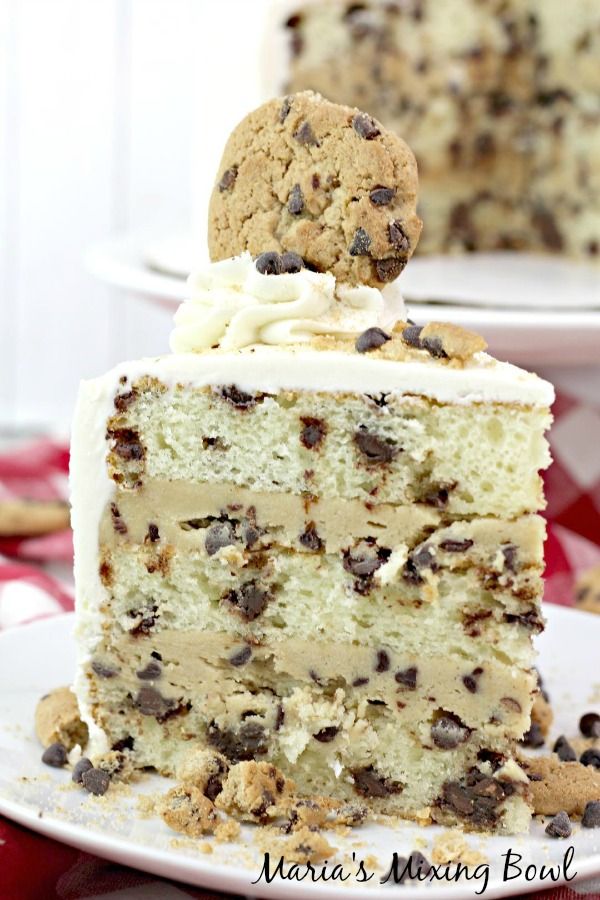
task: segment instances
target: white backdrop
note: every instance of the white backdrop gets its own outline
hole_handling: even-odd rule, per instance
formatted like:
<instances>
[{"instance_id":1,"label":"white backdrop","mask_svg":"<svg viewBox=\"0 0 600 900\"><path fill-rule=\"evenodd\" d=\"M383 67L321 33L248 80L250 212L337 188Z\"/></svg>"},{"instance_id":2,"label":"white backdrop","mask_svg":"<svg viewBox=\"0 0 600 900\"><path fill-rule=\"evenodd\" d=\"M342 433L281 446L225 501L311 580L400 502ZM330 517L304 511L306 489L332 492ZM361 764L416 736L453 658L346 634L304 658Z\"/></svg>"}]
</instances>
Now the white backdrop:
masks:
<instances>
[{"instance_id":1,"label":"white backdrop","mask_svg":"<svg viewBox=\"0 0 600 900\"><path fill-rule=\"evenodd\" d=\"M237 120L259 100L259 55L265 2L258 0L0 0L0 423L67 429L78 380L101 372L120 359L166 351L171 317L155 307L96 283L82 268L84 249L96 240L147 226L179 230L191 220L192 194L198 200L212 182L224 139Z\"/></svg>"}]
</instances>

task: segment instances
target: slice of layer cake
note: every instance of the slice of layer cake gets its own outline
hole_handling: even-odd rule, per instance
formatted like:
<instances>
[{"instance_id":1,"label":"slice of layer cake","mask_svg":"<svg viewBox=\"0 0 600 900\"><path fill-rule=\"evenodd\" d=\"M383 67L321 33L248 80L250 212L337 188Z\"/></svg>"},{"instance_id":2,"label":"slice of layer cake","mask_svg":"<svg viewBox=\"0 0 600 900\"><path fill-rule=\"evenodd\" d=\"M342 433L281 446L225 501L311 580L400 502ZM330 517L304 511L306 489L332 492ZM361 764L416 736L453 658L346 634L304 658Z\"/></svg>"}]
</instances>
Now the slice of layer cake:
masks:
<instances>
[{"instance_id":1,"label":"slice of layer cake","mask_svg":"<svg viewBox=\"0 0 600 900\"><path fill-rule=\"evenodd\" d=\"M423 328L408 324L395 288L345 284L328 272L309 271L293 250L250 256L241 245L238 257L213 264L191 280L192 297L178 311L170 356L124 364L82 387L74 427L72 463L79 657L77 696L92 739L92 752L123 751L132 765L175 775L198 748L210 748L232 762L265 759L293 778L301 794L361 800L375 811L481 829L511 832L526 829L530 815L527 778L515 760L515 746L529 727L532 702L537 691L532 636L544 627L540 609L544 523L535 513L544 504L539 473L550 461L543 433L550 423L551 385L486 355L482 338L452 326L430 323ZM344 141L362 141L350 114ZM285 129L278 115L267 127ZM340 255L338 269L353 263ZM220 789L212 778L211 801Z\"/></svg>"}]
</instances>

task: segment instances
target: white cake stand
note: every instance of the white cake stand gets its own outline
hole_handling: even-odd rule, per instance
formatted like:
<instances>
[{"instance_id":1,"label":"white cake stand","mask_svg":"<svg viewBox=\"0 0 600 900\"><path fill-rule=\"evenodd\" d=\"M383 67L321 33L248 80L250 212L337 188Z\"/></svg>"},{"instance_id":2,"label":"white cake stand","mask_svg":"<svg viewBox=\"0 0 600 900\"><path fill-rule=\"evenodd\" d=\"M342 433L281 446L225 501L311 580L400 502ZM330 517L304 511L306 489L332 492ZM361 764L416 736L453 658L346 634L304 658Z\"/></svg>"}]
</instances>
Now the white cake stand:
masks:
<instances>
[{"instance_id":1,"label":"white cake stand","mask_svg":"<svg viewBox=\"0 0 600 900\"><path fill-rule=\"evenodd\" d=\"M557 257L501 252L463 256L423 257L413 259L401 277L400 285L412 318L419 324L434 320L449 321L480 332L486 337L492 353L499 358L530 367L600 365L600 268ZM168 235L148 231L127 234L93 246L86 255L86 266L91 273L106 283L173 309L186 297L186 278L190 270L206 261L206 252L198 249L204 244L187 232Z\"/></svg>"}]
</instances>

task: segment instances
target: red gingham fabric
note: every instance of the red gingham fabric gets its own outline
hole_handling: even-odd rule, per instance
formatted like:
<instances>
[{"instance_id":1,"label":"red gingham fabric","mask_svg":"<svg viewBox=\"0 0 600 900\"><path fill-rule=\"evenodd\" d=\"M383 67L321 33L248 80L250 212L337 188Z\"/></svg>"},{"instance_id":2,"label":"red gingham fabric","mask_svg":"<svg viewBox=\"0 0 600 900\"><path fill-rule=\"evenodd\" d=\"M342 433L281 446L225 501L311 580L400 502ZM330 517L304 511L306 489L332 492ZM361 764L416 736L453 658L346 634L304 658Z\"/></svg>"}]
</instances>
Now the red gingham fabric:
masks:
<instances>
[{"instance_id":1,"label":"red gingham fabric","mask_svg":"<svg viewBox=\"0 0 600 900\"><path fill-rule=\"evenodd\" d=\"M545 597L548 602L572 605L574 582L581 572L600 562L600 455L597 450L600 443L600 403L588 405L563 392L558 395L554 409L555 421L550 438L555 461L546 478L549 528L546 549L547 564ZM159 885L176 887L173 883L90 856L33 833L0 816L0 900L37 900L43 899L78 900L128 890L127 897L141 900L147 887ZM14 540L0 538L0 629L72 609L72 594L54 577L34 562L69 559L72 552L70 533L40 538ZM65 498L68 463L68 447L47 440L0 458L0 498L22 496L44 499ZM536 900L600 900L600 890L582 884L527 895ZM176 886L185 896L209 900L217 895L180 884Z\"/></svg>"}]
</instances>

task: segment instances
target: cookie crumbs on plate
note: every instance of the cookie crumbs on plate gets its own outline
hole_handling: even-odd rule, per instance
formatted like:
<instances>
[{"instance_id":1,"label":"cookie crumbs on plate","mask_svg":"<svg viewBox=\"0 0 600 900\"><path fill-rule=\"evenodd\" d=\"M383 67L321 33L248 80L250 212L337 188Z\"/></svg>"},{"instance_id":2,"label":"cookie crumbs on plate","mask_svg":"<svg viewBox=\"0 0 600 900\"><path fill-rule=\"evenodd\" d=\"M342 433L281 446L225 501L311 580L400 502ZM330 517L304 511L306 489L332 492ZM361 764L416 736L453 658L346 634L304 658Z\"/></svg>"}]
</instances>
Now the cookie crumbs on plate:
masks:
<instances>
[{"instance_id":1,"label":"cookie crumbs on plate","mask_svg":"<svg viewBox=\"0 0 600 900\"><path fill-rule=\"evenodd\" d=\"M214 833L216 841L219 843L227 843L235 840L240 836L241 828L239 822L233 819L228 819L217 826Z\"/></svg>"},{"instance_id":2,"label":"cookie crumbs on plate","mask_svg":"<svg viewBox=\"0 0 600 900\"><path fill-rule=\"evenodd\" d=\"M463 834L459 831L451 830L443 833L434 840L431 853L431 859L434 864L440 864L461 863L469 867L474 867L488 862L487 855L471 847L465 839Z\"/></svg>"}]
</instances>

